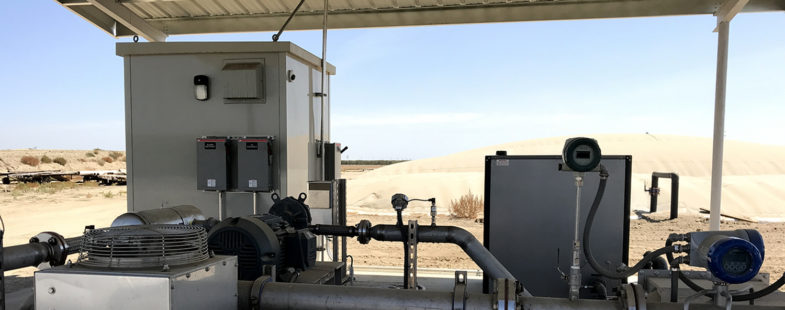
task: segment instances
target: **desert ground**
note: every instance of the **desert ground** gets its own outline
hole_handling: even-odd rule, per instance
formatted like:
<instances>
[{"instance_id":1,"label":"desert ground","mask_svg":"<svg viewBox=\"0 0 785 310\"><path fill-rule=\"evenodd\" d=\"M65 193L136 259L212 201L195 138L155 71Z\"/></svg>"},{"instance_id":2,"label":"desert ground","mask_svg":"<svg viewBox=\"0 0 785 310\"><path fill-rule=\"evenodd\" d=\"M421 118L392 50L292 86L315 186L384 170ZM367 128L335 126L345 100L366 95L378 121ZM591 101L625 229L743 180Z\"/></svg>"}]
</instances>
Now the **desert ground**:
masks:
<instances>
[{"instance_id":1,"label":"desert ground","mask_svg":"<svg viewBox=\"0 0 785 310\"><path fill-rule=\"evenodd\" d=\"M633 155L632 208L630 230L630 260L635 263L645 251L661 247L669 233L708 230L708 218L697 210L708 207L711 139L672 136L631 135L597 136L604 154ZM473 219L456 218L450 215L449 202L466 193L483 193L483 156L507 149L509 154L559 154L564 138L553 138L498 145L437 158L418 160L389 165L344 166L342 176L348 180L349 225L368 218L373 224L393 224L395 220L388 198L394 193L401 192L414 196L437 197L439 209L438 224L464 227L482 241L482 223ZM761 271L770 273L775 280L785 271L785 166L780 161L785 155L785 147L726 141L723 212L753 219L755 222L735 221L724 217L722 229L752 228L760 230L766 242L766 259ZM6 230L3 242L6 246L25 243L32 236L44 230L58 232L68 237L80 235L85 225L108 226L114 218L126 211L126 186L102 186L89 182L85 183L29 185L0 185L0 211ZM100 164L93 159L108 156L110 151L99 150L97 156L87 156L88 151L0 150L0 171L7 169L48 170L52 169L77 170L124 169L122 160ZM660 199L660 213L647 214L649 196L642 189L653 171L676 172L681 176L680 218L667 220L668 199ZM419 267L478 270L458 246L444 244L420 244L418 263ZM401 266L403 254L400 244L371 241L367 246L351 240L349 250L358 265ZM62 156L69 161L65 166L28 167L19 163L21 157L29 154L33 156ZM6 272L10 287L30 285L35 267ZM413 205L405 211L404 220L417 219L422 223L430 221L425 204L421 207ZM666 181L661 183L663 197L669 197L669 188Z\"/></svg>"}]
</instances>

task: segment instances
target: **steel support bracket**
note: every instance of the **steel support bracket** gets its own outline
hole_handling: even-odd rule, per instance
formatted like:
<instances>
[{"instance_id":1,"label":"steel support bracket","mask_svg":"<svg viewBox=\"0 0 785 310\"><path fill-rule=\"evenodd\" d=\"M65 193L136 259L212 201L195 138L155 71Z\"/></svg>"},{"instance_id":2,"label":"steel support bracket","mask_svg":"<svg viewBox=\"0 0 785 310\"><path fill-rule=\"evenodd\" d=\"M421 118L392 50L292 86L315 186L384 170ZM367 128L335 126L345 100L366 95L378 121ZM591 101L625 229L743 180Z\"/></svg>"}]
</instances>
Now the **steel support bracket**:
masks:
<instances>
[{"instance_id":1,"label":"steel support bracket","mask_svg":"<svg viewBox=\"0 0 785 310\"><path fill-rule=\"evenodd\" d=\"M467 297L467 271L455 271L455 283L453 295L453 310L464 310Z\"/></svg>"},{"instance_id":2,"label":"steel support bracket","mask_svg":"<svg viewBox=\"0 0 785 310\"><path fill-rule=\"evenodd\" d=\"M517 310L517 293L516 295L517 282L512 279L495 279L494 296L494 310Z\"/></svg>"},{"instance_id":3,"label":"steel support bracket","mask_svg":"<svg viewBox=\"0 0 785 310\"><path fill-rule=\"evenodd\" d=\"M408 272L407 283L408 289L418 289L417 282L417 244L418 224L416 220L409 220L408 226L407 237L408 235L407 245L409 249L409 256L405 258L408 268Z\"/></svg>"}]
</instances>

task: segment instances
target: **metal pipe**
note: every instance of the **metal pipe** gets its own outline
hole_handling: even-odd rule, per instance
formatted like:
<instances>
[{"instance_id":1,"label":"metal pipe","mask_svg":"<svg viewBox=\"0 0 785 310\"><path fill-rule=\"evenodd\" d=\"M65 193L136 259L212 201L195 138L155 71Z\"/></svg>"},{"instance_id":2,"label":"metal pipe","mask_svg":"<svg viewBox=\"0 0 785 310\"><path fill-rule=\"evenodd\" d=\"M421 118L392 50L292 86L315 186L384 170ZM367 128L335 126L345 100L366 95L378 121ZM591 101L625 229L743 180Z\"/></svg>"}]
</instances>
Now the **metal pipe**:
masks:
<instances>
[{"instance_id":1,"label":"metal pipe","mask_svg":"<svg viewBox=\"0 0 785 310\"><path fill-rule=\"evenodd\" d=\"M483 271L489 277L495 279L510 279L517 280L471 233L461 228L452 226L418 226L417 237L418 242L435 243L452 243L458 245ZM395 225L376 225L367 230L357 228L361 225L359 223L357 227L329 225L315 225L310 227L312 232L317 235L326 235L356 237L363 243L363 239L367 240L368 237L381 241L401 242L403 239L400 228ZM529 292L524 289L523 295L530 296Z\"/></svg>"},{"instance_id":2,"label":"metal pipe","mask_svg":"<svg viewBox=\"0 0 785 310\"><path fill-rule=\"evenodd\" d=\"M452 243L461 247L464 251L484 272L488 276L495 279L516 279L471 233L461 228L452 226L420 226L417 235L418 242L435 243ZM393 225L377 225L371 228L370 233L373 238L380 241L402 241L402 237L399 228Z\"/></svg>"},{"instance_id":3,"label":"metal pipe","mask_svg":"<svg viewBox=\"0 0 785 310\"><path fill-rule=\"evenodd\" d=\"M328 0L324 0L323 9L322 45L321 65L320 88L320 139L317 151L317 155L321 158L321 180L326 180L325 175L325 162L324 149L325 151L324 126L325 105L324 103L327 93L325 90L325 76L327 63L326 60L327 36L328 10L329 9Z\"/></svg>"},{"instance_id":4,"label":"metal pipe","mask_svg":"<svg viewBox=\"0 0 785 310\"><path fill-rule=\"evenodd\" d=\"M50 245L43 243L36 242L30 243L3 248L2 258L3 264L2 269L5 271L13 270L26 267L35 266L47 261L50 259Z\"/></svg>"},{"instance_id":5,"label":"metal pipe","mask_svg":"<svg viewBox=\"0 0 785 310\"><path fill-rule=\"evenodd\" d=\"M580 210L581 192L583 185L583 173L578 173L575 175L576 195L576 201L574 223L574 232L572 260L572 264L570 268L569 281L568 279L569 292L568 290L570 300L578 300L581 286L581 268L580 261L581 249L579 233L579 228L581 220L580 215Z\"/></svg>"},{"instance_id":6,"label":"metal pipe","mask_svg":"<svg viewBox=\"0 0 785 310\"><path fill-rule=\"evenodd\" d=\"M115 218L111 225L111 227L137 225L162 224L191 225L196 220L205 220L204 216L199 208L189 205L181 205L172 207L125 213Z\"/></svg>"},{"instance_id":7,"label":"metal pipe","mask_svg":"<svg viewBox=\"0 0 785 310\"><path fill-rule=\"evenodd\" d=\"M447 292L387 289L380 288L336 286L273 282L265 284L259 292L259 305L261 309L270 309L349 310L388 310L411 309L438 309L449 310L458 309L475 310L485 310L493 308L491 295L481 294L473 294L466 296L465 307L453 307L453 292Z\"/></svg>"},{"instance_id":8,"label":"metal pipe","mask_svg":"<svg viewBox=\"0 0 785 310\"><path fill-rule=\"evenodd\" d=\"M254 215L258 214L257 211L257 193L255 192L251 192L253 199L253 213Z\"/></svg>"},{"instance_id":9,"label":"metal pipe","mask_svg":"<svg viewBox=\"0 0 785 310\"><path fill-rule=\"evenodd\" d=\"M729 21L718 21L718 47L715 100L712 166L710 212L710 230L715 231L720 230L721 194L722 188L722 174L724 143L724 133L726 90L728 52L729 30Z\"/></svg>"}]
</instances>

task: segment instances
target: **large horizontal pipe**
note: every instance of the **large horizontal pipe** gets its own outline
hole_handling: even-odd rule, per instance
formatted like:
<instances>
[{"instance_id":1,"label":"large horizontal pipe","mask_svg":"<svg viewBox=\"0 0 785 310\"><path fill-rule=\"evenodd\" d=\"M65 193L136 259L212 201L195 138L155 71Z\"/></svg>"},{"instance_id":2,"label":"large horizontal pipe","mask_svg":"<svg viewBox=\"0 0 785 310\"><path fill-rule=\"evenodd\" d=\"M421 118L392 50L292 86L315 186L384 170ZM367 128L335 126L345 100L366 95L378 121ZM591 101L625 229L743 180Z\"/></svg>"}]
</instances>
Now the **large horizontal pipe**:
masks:
<instances>
[{"instance_id":1,"label":"large horizontal pipe","mask_svg":"<svg viewBox=\"0 0 785 310\"><path fill-rule=\"evenodd\" d=\"M287 310L292 309L331 310L378 310L411 309L448 310L460 308L453 305L453 293L445 292L390 289L349 286L337 286L271 282L261 287L261 292L255 292L260 300L259 309ZM565 298L531 297L520 297L518 301L522 309L533 310L618 310L625 309L621 302L608 300L582 300L571 301ZM494 300L490 294L468 294L464 309L493 309ZM684 303L647 303L646 308L652 310L684 310ZM733 308L739 310L783 310L782 306L766 306L734 304ZM701 303L691 303L688 308L695 310L718 309L713 304ZM627 309L638 309L633 305Z\"/></svg>"},{"instance_id":2,"label":"large horizontal pipe","mask_svg":"<svg viewBox=\"0 0 785 310\"><path fill-rule=\"evenodd\" d=\"M39 265L40 263L48 261L50 258L50 247L48 244L35 242L35 243L24 244L8 247L4 247L2 252L3 258L3 264L2 268L4 271L13 270L26 267Z\"/></svg>"},{"instance_id":3,"label":"large horizontal pipe","mask_svg":"<svg viewBox=\"0 0 785 310\"><path fill-rule=\"evenodd\" d=\"M327 310L394 310L407 309L452 310L460 307L453 308L453 293L447 292L390 289L349 286L341 286L319 285L275 282L277 283L268 283L261 289L260 298L260 309L271 309L275 310L292 309ZM486 310L492 308L492 301L490 295L482 294L473 294L468 296L463 309L470 310Z\"/></svg>"},{"instance_id":4,"label":"large horizontal pipe","mask_svg":"<svg viewBox=\"0 0 785 310\"><path fill-rule=\"evenodd\" d=\"M31 242L31 243L6 247L2 249L3 262L2 267L2 271L8 271L26 267L37 266L42 263L53 261L64 261L66 257L52 257L64 254L55 248L61 246L59 243L55 244L51 244L44 242ZM66 238L63 247L65 256L72 254L78 253L80 249L82 241L82 237Z\"/></svg>"}]
</instances>

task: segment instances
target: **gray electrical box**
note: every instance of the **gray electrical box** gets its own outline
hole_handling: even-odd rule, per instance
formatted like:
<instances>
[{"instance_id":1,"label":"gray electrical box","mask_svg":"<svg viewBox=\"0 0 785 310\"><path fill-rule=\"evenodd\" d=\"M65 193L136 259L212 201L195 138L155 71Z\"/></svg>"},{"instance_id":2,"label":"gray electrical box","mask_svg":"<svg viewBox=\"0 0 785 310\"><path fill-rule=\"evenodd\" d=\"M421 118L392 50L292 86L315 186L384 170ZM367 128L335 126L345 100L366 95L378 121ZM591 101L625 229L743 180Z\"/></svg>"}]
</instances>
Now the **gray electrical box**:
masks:
<instances>
[{"instance_id":1,"label":"gray electrical box","mask_svg":"<svg viewBox=\"0 0 785 310\"><path fill-rule=\"evenodd\" d=\"M330 77L336 73L334 65L326 64L324 90L321 85L321 59L291 42L142 42L117 44L117 54L124 58L125 85L125 115L128 182L128 210L132 212L183 204L197 206L208 217L217 217L219 200L214 190L228 190L222 197L225 217L243 216L253 213L254 195L232 192L232 185L239 191L251 190L252 180L256 179L258 188L279 193L283 198L308 191L308 181L324 180L323 158L317 157L320 139L330 142L330 97L314 95L320 93L330 94ZM226 170L223 164L210 159L208 164L202 164L202 147L194 147L194 138L207 136L228 137L276 137L272 147L273 162L269 167L270 179L243 174L244 168L232 177L231 166ZM258 212L265 213L273 203L271 199L264 198L257 201ZM229 170L227 182L219 182L219 177L206 177L209 173L216 175ZM261 166L254 166L248 173L268 175ZM207 187L207 181L216 178L216 187ZM263 166L266 161L250 161Z\"/></svg>"},{"instance_id":2,"label":"gray electrical box","mask_svg":"<svg viewBox=\"0 0 785 310\"><path fill-rule=\"evenodd\" d=\"M568 298L568 283L562 277L570 271L574 233L576 185L573 172L558 171L561 156L487 156L485 162L485 179L484 244L497 259L535 296ZM598 261L608 263L606 268L613 269L620 264L628 262L630 196L630 184L632 161L631 156L603 156L601 163L610 173L603 198L595 218L592 231L592 251ZM602 298L600 282L607 288L617 287L621 281L599 276L581 255L583 285L598 289L581 289L581 298ZM584 176L584 183L581 196L580 237L599 184L599 173L587 172Z\"/></svg>"},{"instance_id":3,"label":"gray electrical box","mask_svg":"<svg viewBox=\"0 0 785 310\"><path fill-rule=\"evenodd\" d=\"M199 263L172 267L163 271L159 268L132 269L84 267L78 263L68 266L61 266L35 272L35 309L62 309L66 310L89 309L124 309L167 310L217 309L235 309L237 305L237 256L216 256Z\"/></svg>"},{"instance_id":4,"label":"gray electrical box","mask_svg":"<svg viewBox=\"0 0 785 310\"><path fill-rule=\"evenodd\" d=\"M325 180L329 181L339 179L341 178L341 143L325 143Z\"/></svg>"},{"instance_id":5,"label":"gray electrical box","mask_svg":"<svg viewBox=\"0 0 785 310\"><path fill-rule=\"evenodd\" d=\"M197 158L197 189L208 191L225 191L230 187L228 174L230 161L228 154L229 140L225 137L205 137L203 138L198 138L196 150Z\"/></svg>"},{"instance_id":6,"label":"gray electrical box","mask_svg":"<svg viewBox=\"0 0 785 310\"><path fill-rule=\"evenodd\" d=\"M273 154L272 149L273 137L241 137L233 140L232 147L232 154L234 159L232 165L232 176L235 180L235 190L253 192L268 192L272 190L272 172Z\"/></svg>"}]
</instances>

